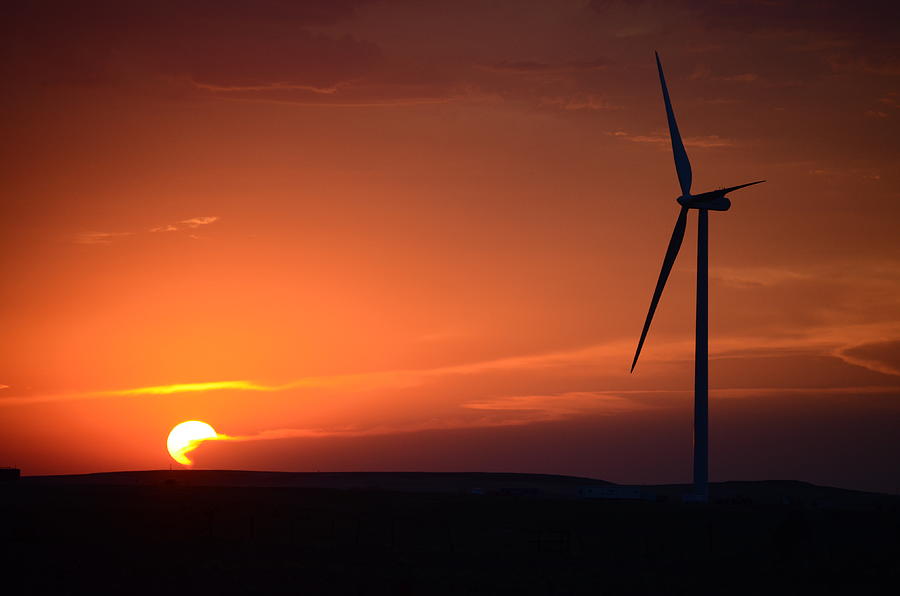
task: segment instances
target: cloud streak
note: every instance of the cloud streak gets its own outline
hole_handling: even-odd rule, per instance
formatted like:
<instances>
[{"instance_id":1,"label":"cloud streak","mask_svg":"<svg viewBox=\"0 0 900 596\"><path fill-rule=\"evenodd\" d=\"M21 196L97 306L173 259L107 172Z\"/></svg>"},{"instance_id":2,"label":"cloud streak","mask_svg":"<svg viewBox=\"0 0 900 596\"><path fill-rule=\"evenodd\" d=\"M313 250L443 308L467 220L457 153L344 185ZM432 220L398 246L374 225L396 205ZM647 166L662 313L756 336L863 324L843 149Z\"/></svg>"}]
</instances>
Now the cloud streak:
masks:
<instances>
[{"instance_id":1,"label":"cloud streak","mask_svg":"<svg viewBox=\"0 0 900 596\"><path fill-rule=\"evenodd\" d=\"M683 141L686 146L700 148L710 148L733 147L737 145L735 141L721 137L717 135L685 137ZM614 137L636 143L646 143L663 146L669 146L670 142L668 135L661 134L645 135L640 135L634 134L621 130L607 133Z\"/></svg>"},{"instance_id":2,"label":"cloud streak","mask_svg":"<svg viewBox=\"0 0 900 596\"><path fill-rule=\"evenodd\" d=\"M141 233L131 231L121 232L99 232L92 231L78 233L71 239L74 244L95 245L108 245L125 238L137 236ZM146 232L153 233L180 232L188 232L214 223L219 220L219 216L199 216L170 223L150 228ZM199 238L193 234L188 234L192 238Z\"/></svg>"},{"instance_id":3,"label":"cloud streak","mask_svg":"<svg viewBox=\"0 0 900 596\"><path fill-rule=\"evenodd\" d=\"M134 232L94 232L82 232L77 234L72 238L72 242L76 244L91 245L105 245L110 244L120 239L134 235Z\"/></svg>"},{"instance_id":4,"label":"cloud streak","mask_svg":"<svg viewBox=\"0 0 900 596\"><path fill-rule=\"evenodd\" d=\"M608 61L602 58L593 60L573 61L555 64L537 61L503 61L491 64L478 65L481 69L493 72L524 74L545 74L603 70L608 68Z\"/></svg>"},{"instance_id":5,"label":"cloud streak","mask_svg":"<svg viewBox=\"0 0 900 596\"><path fill-rule=\"evenodd\" d=\"M178 221L173 223L151 228L149 231L154 233L159 232L174 232L186 230L191 230L214 223L220 219L216 216L202 216Z\"/></svg>"},{"instance_id":6,"label":"cloud streak","mask_svg":"<svg viewBox=\"0 0 900 596\"><path fill-rule=\"evenodd\" d=\"M273 391L279 389L275 387L270 387L247 381L223 381L219 382L187 383L147 387L107 392L103 392L104 395L167 395L175 393L214 391L229 389L245 391Z\"/></svg>"}]
</instances>

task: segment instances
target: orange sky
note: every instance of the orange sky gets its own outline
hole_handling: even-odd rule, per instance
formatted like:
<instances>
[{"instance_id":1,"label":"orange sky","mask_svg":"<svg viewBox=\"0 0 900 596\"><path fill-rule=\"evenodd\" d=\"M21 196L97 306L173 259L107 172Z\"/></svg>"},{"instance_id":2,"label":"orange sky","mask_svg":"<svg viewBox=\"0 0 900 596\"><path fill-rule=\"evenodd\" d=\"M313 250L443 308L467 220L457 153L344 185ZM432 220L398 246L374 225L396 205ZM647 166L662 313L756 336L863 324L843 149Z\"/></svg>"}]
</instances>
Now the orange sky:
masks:
<instances>
[{"instance_id":1,"label":"orange sky","mask_svg":"<svg viewBox=\"0 0 900 596\"><path fill-rule=\"evenodd\" d=\"M732 211L710 217L711 480L785 478L895 492L900 437L900 197L898 191L900 72L893 3L763 2L474 1L130 2L21 2L0 7L4 127L0 172L3 190L0 379L0 462L33 474L168 467L165 439L174 423L199 418L226 435L258 439L205 444L191 454L199 467L298 470L485 470L583 474L620 482L670 482L690 479L695 217L634 375L628 369L676 212L678 191L652 53L659 50L693 167L695 192L765 178L768 183L734 194ZM140 390L177 384L175 391Z\"/></svg>"}]
</instances>

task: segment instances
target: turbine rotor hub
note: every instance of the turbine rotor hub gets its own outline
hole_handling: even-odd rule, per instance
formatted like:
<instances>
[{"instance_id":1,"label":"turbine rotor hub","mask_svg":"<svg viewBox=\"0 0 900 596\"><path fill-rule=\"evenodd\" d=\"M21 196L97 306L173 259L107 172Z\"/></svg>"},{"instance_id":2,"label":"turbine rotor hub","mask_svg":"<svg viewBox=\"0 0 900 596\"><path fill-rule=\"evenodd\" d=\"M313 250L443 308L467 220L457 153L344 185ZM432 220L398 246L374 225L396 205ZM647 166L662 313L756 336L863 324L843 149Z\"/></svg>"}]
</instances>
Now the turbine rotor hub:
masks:
<instances>
[{"instance_id":1,"label":"turbine rotor hub","mask_svg":"<svg viewBox=\"0 0 900 596\"><path fill-rule=\"evenodd\" d=\"M681 196L676 199L679 204L690 209L703 209L719 211L727 211L731 205L731 201L723 195L716 195L710 196L710 192L699 195Z\"/></svg>"}]
</instances>

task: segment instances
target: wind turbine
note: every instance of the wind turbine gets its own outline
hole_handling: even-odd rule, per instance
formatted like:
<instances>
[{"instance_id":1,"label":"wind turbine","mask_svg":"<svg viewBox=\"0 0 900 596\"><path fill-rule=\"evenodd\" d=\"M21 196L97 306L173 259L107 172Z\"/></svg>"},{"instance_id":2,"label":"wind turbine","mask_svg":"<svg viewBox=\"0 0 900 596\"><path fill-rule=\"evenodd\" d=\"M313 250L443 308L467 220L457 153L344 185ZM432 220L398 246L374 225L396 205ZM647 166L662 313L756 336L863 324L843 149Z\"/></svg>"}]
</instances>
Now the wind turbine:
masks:
<instances>
[{"instance_id":1,"label":"wind turbine","mask_svg":"<svg viewBox=\"0 0 900 596\"><path fill-rule=\"evenodd\" d=\"M679 132L659 57L656 52L656 61L665 106L676 171L682 194L676 199L681 207L664 259L631 367L633 372L648 332L653 316L682 243L686 226L688 211L695 208L698 212L698 235L695 354L693 471L694 494L690 499L705 502L708 498L708 211L727 211L732 204L725 194L745 187L763 182L762 180L698 194L691 194L692 172L690 163Z\"/></svg>"}]
</instances>

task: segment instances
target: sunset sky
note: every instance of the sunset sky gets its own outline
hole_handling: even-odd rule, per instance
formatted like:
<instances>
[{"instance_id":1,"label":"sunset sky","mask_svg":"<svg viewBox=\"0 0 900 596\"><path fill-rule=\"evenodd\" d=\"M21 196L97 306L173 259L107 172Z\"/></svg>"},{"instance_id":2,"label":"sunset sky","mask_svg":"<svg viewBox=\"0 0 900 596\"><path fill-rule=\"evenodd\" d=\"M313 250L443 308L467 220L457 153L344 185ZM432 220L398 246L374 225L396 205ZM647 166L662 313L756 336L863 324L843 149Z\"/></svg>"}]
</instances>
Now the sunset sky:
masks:
<instances>
[{"instance_id":1,"label":"sunset sky","mask_svg":"<svg viewBox=\"0 0 900 596\"><path fill-rule=\"evenodd\" d=\"M36 474L167 468L167 432L180 421L200 419L236 441L209 441L190 454L197 467L297 471L401 470L534 472L585 475L616 482L690 481L696 216L691 213L686 238L634 375L628 371L677 210L678 191L653 53L659 50L693 169L695 192L766 178L767 183L734 193L732 210L710 215L710 480L795 479L852 488L900 492L900 56L896 27L900 11L894 2L486 0L4 2L0 8L0 67L3 111L0 324L0 462Z\"/></svg>"}]
</instances>

